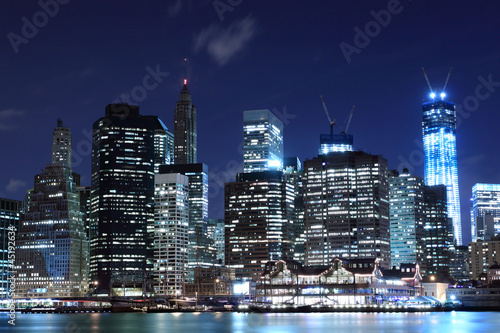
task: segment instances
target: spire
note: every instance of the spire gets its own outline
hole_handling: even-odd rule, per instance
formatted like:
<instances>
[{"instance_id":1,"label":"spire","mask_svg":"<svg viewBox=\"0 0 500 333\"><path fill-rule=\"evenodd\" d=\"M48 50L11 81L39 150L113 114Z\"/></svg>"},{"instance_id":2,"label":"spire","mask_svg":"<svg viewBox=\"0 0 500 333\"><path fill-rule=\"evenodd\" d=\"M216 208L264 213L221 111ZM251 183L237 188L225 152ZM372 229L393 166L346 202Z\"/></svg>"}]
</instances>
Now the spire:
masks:
<instances>
[{"instance_id":1,"label":"spire","mask_svg":"<svg viewBox=\"0 0 500 333\"><path fill-rule=\"evenodd\" d=\"M57 123L57 127L63 127L63 123L61 119L62 118L58 118Z\"/></svg>"},{"instance_id":2,"label":"spire","mask_svg":"<svg viewBox=\"0 0 500 333\"><path fill-rule=\"evenodd\" d=\"M187 58L184 59L185 63L185 71L184 84L186 87L187 83Z\"/></svg>"},{"instance_id":3,"label":"spire","mask_svg":"<svg viewBox=\"0 0 500 333\"><path fill-rule=\"evenodd\" d=\"M191 96L187 86L187 58L184 59L185 63L185 74L183 87L180 93L179 100L179 102L192 102Z\"/></svg>"}]
</instances>

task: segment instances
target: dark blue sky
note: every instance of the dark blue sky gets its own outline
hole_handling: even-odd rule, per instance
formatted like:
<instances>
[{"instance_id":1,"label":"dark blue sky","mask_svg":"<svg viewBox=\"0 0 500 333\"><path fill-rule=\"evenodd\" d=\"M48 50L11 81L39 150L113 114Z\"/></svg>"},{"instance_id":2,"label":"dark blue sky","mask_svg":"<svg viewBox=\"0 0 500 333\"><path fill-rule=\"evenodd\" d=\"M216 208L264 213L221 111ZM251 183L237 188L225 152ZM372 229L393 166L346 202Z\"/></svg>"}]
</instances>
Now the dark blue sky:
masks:
<instances>
[{"instance_id":1,"label":"dark blue sky","mask_svg":"<svg viewBox=\"0 0 500 333\"><path fill-rule=\"evenodd\" d=\"M500 53L498 13L500 6L496 1L465 2L449 1L252 1L248 0L192 1L104 1L60 0L59 9L54 6L55 0L42 0L51 15L43 14L43 7L36 1L3 0L0 4L0 137L2 149L0 196L21 199L33 184L33 176L50 161L51 137L58 116L72 129L76 171L82 174L82 184L90 185L90 141L88 137L93 122L103 115L106 105L132 92L131 102L140 106L142 114L160 116L169 128L173 128L173 114L184 76L183 59L188 58L189 87L198 113L198 161L208 164L210 172L210 217L223 217L222 182L234 180L234 174L241 165L242 110L264 108L274 109L285 123L285 154L306 160L317 155L320 133L327 133L329 126L318 95L323 95L331 113L340 123L346 119L353 104L357 106L350 128L357 148L387 157L390 168L397 168L403 160L415 174L423 175L421 140L421 103L426 100L429 92L421 70L424 65L434 89L442 87L450 66L454 68L447 89L448 99L463 106L457 131L458 158L464 240L470 240L469 200L472 185L477 182L500 183L499 157ZM351 47L348 60L340 46ZM367 29L368 39L354 36ZM148 73L157 71L156 78L144 80Z\"/></svg>"}]
</instances>

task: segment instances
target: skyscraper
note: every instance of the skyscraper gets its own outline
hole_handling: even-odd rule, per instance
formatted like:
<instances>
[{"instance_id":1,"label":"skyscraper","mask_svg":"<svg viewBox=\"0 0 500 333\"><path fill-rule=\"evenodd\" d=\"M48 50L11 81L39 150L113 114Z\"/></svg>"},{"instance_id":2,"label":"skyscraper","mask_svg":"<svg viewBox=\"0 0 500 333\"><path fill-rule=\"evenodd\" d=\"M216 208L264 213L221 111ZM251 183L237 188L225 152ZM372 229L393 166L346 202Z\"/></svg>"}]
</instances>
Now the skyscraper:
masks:
<instances>
[{"instance_id":1,"label":"skyscraper","mask_svg":"<svg viewBox=\"0 0 500 333\"><path fill-rule=\"evenodd\" d=\"M174 164L192 164L197 162L197 115L195 106L193 105L191 96L187 86L187 79L184 79L184 83L183 88L180 93L179 100L176 104L174 116Z\"/></svg>"},{"instance_id":2,"label":"skyscraper","mask_svg":"<svg viewBox=\"0 0 500 333\"><path fill-rule=\"evenodd\" d=\"M423 264L424 248L423 244L424 236L424 200L423 196L424 186L424 180L420 177L411 175L406 168L399 176L397 173L389 177L390 228L391 264L399 269L402 264L419 264L424 275L426 270Z\"/></svg>"},{"instance_id":3,"label":"skyscraper","mask_svg":"<svg viewBox=\"0 0 500 333\"><path fill-rule=\"evenodd\" d=\"M359 151L357 152L333 152L327 155L322 155L304 162L304 182L305 192L304 196L306 241L306 265L319 265L328 264L334 257L349 258L380 258L382 267L390 267L389 204L388 196L387 163L386 159L379 155L373 155Z\"/></svg>"},{"instance_id":4,"label":"skyscraper","mask_svg":"<svg viewBox=\"0 0 500 333\"><path fill-rule=\"evenodd\" d=\"M325 155L331 152L353 151L353 136L345 133L335 134L332 133L328 134L320 134L320 147L319 154Z\"/></svg>"},{"instance_id":5,"label":"skyscraper","mask_svg":"<svg viewBox=\"0 0 500 333\"><path fill-rule=\"evenodd\" d=\"M270 170L283 170L283 122L279 119L270 111L266 109L264 110L248 110L244 111L244 124L243 128L244 132L243 146L244 164L244 172L254 172Z\"/></svg>"},{"instance_id":6,"label":"skyscraper","mask_svg":"<svg viewBox=\"0 0 500 333\"><path fill-rule=\"evenodd\" d=\"M26 213L21 222L17 239L16 266L18 273L18 281L16 293L19 297L81 297L86 293L88 285L88 246L82 214L80 207L80 198L76 188L80 185L80 176L72 171L68 157L71 150L71 134L68 128L62 128L62 122L58 120L58 126L54 132L53 139L52 159L54 163L48 164L41 174L35 175L34 188L27 193L27 200Z\"/></svg>"},{"instance_id":7,"label":"skyscraper","mask_svg":"<svg viewBox=\"0 0 500 333\"><path fill-rule=\"evenodd\" d=\"M61 119L57 119L57 126L54 130L53 134L52 151L52 163L64 163L70 167L72 165L71 161L72 155L72 138L71 133L69 128L63 127L63 123Z\"/></svg>"},{"instance_id":8,"label":"skyscraper","mask_svg":"<svg viewBox=\"0 0 500 333\"><path fill-rule=\"evenodd\" d=\"M171 173L169 174L159 174L155 175L155 207L154 230L154 266L155 288L157 294L169 296L178 296L182 294L186 276L187 270L188 251L189 207L188 201L189 181L188 177L177 173Z\"/></svg>"},{"instance_id":9,"label":"skyscraper","mask_svg":"<svg viewBox=\"0 0 500 333\"><path fill-rule=\"evenodd\" d=\"M10 281L12 280L11 276L14 276L14 269L15 249L12 249L15 243L15 238L9 237L16 233L19 229L20 218L24 210L24 203L20 201L8 199L0 198L0 299L5 299L10 298ZM11 250L9 252L9 245L11 246Z\"/></svg>"},{"instance_id":10,"label":"skyscraper","mask_svg":"<svg viewBox=\"0 0 500 333\"><path fill-rule=\"evenodd\" d=\"M447 198L448 191L446 185L438 185L434 186L424 186L424 213L425 217L424 228L425 233L424 246L424 267L426 267L427 275L449 276L450 260L454 249L453 238L453 224L452 219L448 217Z\"/></svg>"},{"instance_id":11,"label":"skyscraper","mask_svg":"<svg viewBox=\"0 0 500 333\"><path fill-rule=\"evenodd\" d=\"M455 240L458 245L462 245L462 237L457 164L456 133L456 117L455 106L453 103L443 100L433 100L423 104L423 140L425 156L425 161L424 165L425 173L425 184L429 186L440 185L446 185L447 190L448 210L448 216L453 219L454 236ZM432 93L430 97L434 98L436 96ZM443 92L440 97L445 97Z\"/></svg>"},{"instance_id":12,"label":"skyscraper","mask_svg":"<svg viewBox=\"0 0 500 333\"><path fill-rule=\"evenodd\" d=\"M90 229L90 249L91 253L90 266L91 279L98 285L99 293L111 294L114 287L116 293L124 293L128 295L141 295L145 292L142 288L147 268L152 270L154 254L153 250L154 230L154 182L155 160L161 159L154 152L163 151L155 148L155 130L159 128L159 118L154 116L143 116L139 114L139 107L125 104L111 104L106 107L105 116L96 121L93 125L92 171Z\"/></svg>"},{"instance_id":13,"label":"skyscraper","mask_svg":"<svg viewBox=\"0 0 500 333\"><path fill-rule=\"evenodd\" d=\"M173 164L174 157L173 142L174 138L173 135L159 118L155 117L154 116L156 125L155 128L154 133L155 161L154 163L155 167L155 173L159 173L159 169L160 165L168 165Z\"/></svg>"},{"instance_id":14,"label":"skyscraper","mask_svg":"<svg viewBox=\"0 0 500 333\"><path fill-rule=\"evenodd\" d=\"M225 265L235 269L236 278L258 280L268 260L277 260L291 258L293 254L293 215L294 193L293 185L285 181L281 171L264 171L260 172L238 174L237 181L225 184Z\"/></svg>"},{"instance_id":15,"label":"skyscraper","mask_svg":"<svg viewBox=\"0 0 500 333\"><path fill-rule=\"evenodd\" d=\"M485 240L485 236L494 236L500 234L500 184L491 184L477 183L472 187L471 210L471 225L472 241Z\"/></svg>"}]
</instances>

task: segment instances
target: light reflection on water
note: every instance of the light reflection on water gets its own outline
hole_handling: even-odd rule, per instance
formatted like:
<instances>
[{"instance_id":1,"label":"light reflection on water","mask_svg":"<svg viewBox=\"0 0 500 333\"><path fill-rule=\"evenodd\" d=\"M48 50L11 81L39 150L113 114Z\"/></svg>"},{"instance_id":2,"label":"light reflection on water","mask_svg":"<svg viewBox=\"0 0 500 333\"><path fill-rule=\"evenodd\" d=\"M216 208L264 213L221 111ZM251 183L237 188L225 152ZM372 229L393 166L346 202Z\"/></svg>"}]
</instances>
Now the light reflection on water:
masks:
<instances>
[{"instance_id":1,"label":"light reflection on water","mask_svg":"<svg viewBox=\"0 0 500 333\"><path fill-rule=\"evenodd\" d=\"M451 333L458 332L497 332L500 325L500 312L447 312L445 313L314 313L280 314L240 313L178 313L174 314L164 313L153 314L135 313L109 314L16 314L16 327L8 326L6 314L1 315L3 321L1 327L15 328L11 332L37 332L90 333L115 332L123 333L170 332L192 333L205 332L269 333L338 332L360 333L377 332L392 333L399 332Z\"/></svg>"}]
</instances>

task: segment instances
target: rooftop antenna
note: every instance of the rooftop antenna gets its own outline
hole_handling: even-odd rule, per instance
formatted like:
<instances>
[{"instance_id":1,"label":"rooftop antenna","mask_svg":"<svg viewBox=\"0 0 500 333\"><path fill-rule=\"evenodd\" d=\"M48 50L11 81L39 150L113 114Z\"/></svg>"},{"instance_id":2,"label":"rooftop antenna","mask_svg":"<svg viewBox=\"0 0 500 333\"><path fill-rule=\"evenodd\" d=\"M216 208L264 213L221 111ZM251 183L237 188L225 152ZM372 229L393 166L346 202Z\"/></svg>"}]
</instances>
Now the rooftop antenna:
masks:
<instances>
[{"instance_id":1,"label":"rooftop antenna","mask_svg":"<svg viewBox=\"0 0 500 333\"><path fill-rule=\"evenodd\" d=\"M427 83L431 93L431 98L433 98L434 100L435 94L431 86L430 82L426 73L424 67L422 67L422 70Z\"/></svg>"},{"instance_id":2,"label":"rooftop antenna","mask_svg":"<svg viewBox=\"0 0 500 333\"><path fill-rule=\"evenodd\" d=\"M443 94L445 90L450 76L452 71L452 67L451 66L449 71L443 87L442 92Z\"/></svg>"},{"instance_id":3,"label":"rooftop antenna","mask_svg":"<svg viewBox=\"0 0 500 333\"><path fill-rule=\"evenodd\" d=\"M187 58L184 59L185 65L185 72L184 85L187 85Z\"/></svg>"}]
</instances>

